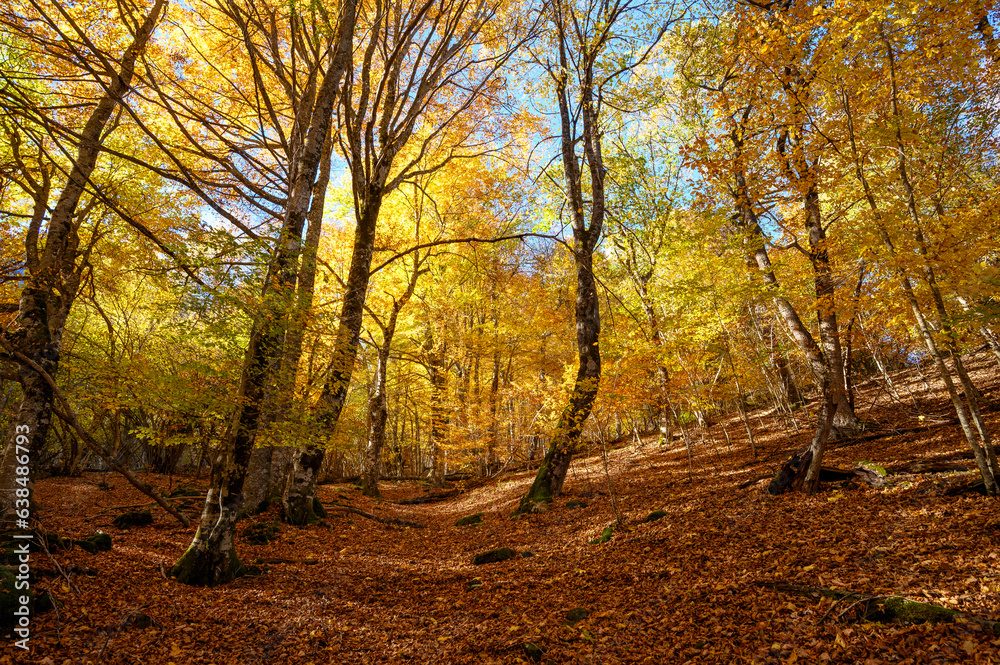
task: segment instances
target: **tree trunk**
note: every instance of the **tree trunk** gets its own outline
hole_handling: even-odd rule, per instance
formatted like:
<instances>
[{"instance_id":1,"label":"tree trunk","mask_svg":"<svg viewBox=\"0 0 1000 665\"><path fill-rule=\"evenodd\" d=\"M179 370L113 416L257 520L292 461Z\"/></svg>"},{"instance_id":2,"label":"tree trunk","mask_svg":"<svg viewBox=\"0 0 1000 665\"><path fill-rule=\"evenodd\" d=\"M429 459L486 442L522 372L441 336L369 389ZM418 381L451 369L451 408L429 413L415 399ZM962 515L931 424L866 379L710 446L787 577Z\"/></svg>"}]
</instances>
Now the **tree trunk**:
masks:
<instances>
[{"instance_id":1,"label":"tree trunk","mask_svg":"<svg viewBox=\"0 0 1000 665\"><path fill-rule=\"evenodd\" d=\"M493 352L493 362L489 394L489 404L490 410L487 434L487 458L486 475L491 475L500 467L497 460L498 426L498 398L500 375L500 352L499 347L495 346ZM494 334L494 344L498 345L499 341ZM495 317L494 322L495 329L498 323Z\"/></svg>"},{"instance_id":2,"label":"tree trunk","mask_svg":"<svg viewBox=\"0 0 1000 665\"><path fill-rule=\"evenodd\" d=\"M285 446L265 446L254 448L250 459L244 491L244 501L241 515L253 515L259 513L273 503L279 503L286 483L288 467L292 454L293 448Z\"/></svg>"},{"instance_id":3,"label":"tree trunk","mask_svg":"<svg viewBox=\"0 0 1000 665\"><path fill-rule=\"evenodd\" d=\"M557 13L551 18L559 36L559 71L554 73L560 118L561 153L564 170L565 198L572 224L574 242L573 251L577 277L575 315L578 350L578 370L573 390L553 433L548 450L532 485L522 498L516 513L522 514L546 509L555 496L560 495L572 457L576 452L584 425L590 414L599 389L601 373L599 302L593 270L593 254L602 232L605 214L604 182L606 171L602 155L602 134L598 125L599 108L595 99L594 63L604 44L599 40L591 44L584 35L579 35L583 68L577 70L578 80L574 88L580 93L576 109L582 122L582 136L576 137L573 119L576 115L570 101L568 84L570 67L568 27L562 14ZM590 178L589 225L584 214L585 205L581 177L581 160L575 151L578 140L582 145Z\"/></svg>"},{"instance_id":4,"label":"tree trunk","mask_svg":"<svg viewBox=\"0 0 1000 665\"><path fill-rule=\"evenodd\" d=\"M320 413L317 426L330 432L338 421L347 397L359 344L376 230L383 192L380 185L376 184L369 189L370 197L365 203L356 227L352 259L345 290L333 356L329 368L329 373L320 397ZM325 450L316 444L304 449L298 449L293 455L291 469L283 496L285 519L291 524L304 524L314 520L313 502L316 496L316 485Z\"/></svg>"},{"instance_id":5,"label":"tree trunk","mask_svg":"<svg viewBox=\"0 0 1000 665\"><path fill-rule=\"evenodd\" d=\"M39 257L37 250L37 233L32 233L26 242L30 277L21 295L14 346L51 376L57 375L64 328L81 279L76 263L79 240L77 207L101 153L107 122L130 88L136 59L145 48L166 5L166 0L156 0L122 57L119 70L106 72L105 92L81 132L78 151L66 183L49 220L44 249ZM7 527L12 520L16 497L16 440L26 435L30 470L43 445L51 422L53 393L48 381L22 364L19 368L22 397L16 416L12 419L0 465L0 482L3 488L0 527Z\"/></svg>"},{"instance_id":6,"label":"tree trunk","mask_svg":"<svg viewBox=\"0 0 1000 665\"><path fill-rule=\"evenodd\" d=\"M531 487L521 501L517 513L526 513L547 510L547 504L560 494L573 456L578 446L583 427L590 414L598 392L601 366L599 343L600 321L596 284L592 271L592 253L581 257L582 252L577 254L577 288L576 313L579 366L573 391L568 404L563 411L550 441L549 447Z\"/></svg>"},{"instance_id":7,"label":"tree trunk","mask_svg":"<svg viewBox=\"0 0 1000 665\"><path fill-rule=\"evenodd\" d=\"M242 492L257 431L261 421L270 384L275 380L292 303L302 233L312 194L341 79L351 60L357 5L354 0L345 0L339 22L335 51L311 111L303 149L299 155L293 155L295 177L286 205L285 217L262 292L261 310L255 317L242 374L237 409L216 462L200 525L191 545L170 571L182 583L201 586L209 586L228 582L241 573L242 569L234 549L234 524L242 503Z\"/></svg>"},{"instance_id":8,"label":"tree trunk","mask_svg":"<svg viewBox=\"0 0 1000 665\"><path fill-rule=\"evenodd\" d=\"M322 223L326 194L330 178L333 143L331 133L328 128L319 169L319 177L313 186L311 203L307 217L308 222L305 240L302 247L302 258L296 281L296 300L285 335L278 379L274 393L269 401L271 422L282 422L290 418L295 399L296 382L306 328L311 317L315 286L318 247L322 234ZM275 499L281 500L287 481L288 464L295 450L287 444L282 446L265 446L255 449L252 454L244 500L244 513L256 514L268 503Z\"/></svg>"},{"instance_id":9,"label":"tree trunk","mask_svg":"<svg viewBox=\"0 0 1000 665\"><path fill-rule=\"evenodd\" d=\"M991 350L1000 365L1000 340L998 340L997 335L985 325L980 325L978 331ZM969 302L960 295L956 295L956 298L963 309L967 314L975 315Z\"/></svg>"},{"instance_id":10,"label":"tree trunk","mask_svg":"<svg viewBox=\"0 0 1000 665\"><path fill-rule=\"evenodd\" d=\"M369 429L368 438L362 459L361 482L362 492L365 496L374 497L381 497L378 483L381 475L382 455L385 439L385 428L387 415L386 392L386 374L388 367L389 353L392 338L383 341L383 346L379 349L375 381L375 391L369 401Z\"/></svg>"},{"instance_id":11,"label":"tree trunk","mask_svg":"<svg viewBox=\"0 0 1000 665\"><path fill-rule=\"evenodd\" d=\"M834 409L832 424L837 430L853 430L858 428L859 423L849 402L845 388L845 374L835 300L835 284L827 249L827 237L823 229L818 190L811 184L805 195L806 223L810 249L809 257L813 267L820 335L829 382L830 400ZM806 166L806 159L801 155L800 162L807 173L811 173L811 168ZM818 471L819 463L814 455L813 464ZM809 183L815 183L815 177L807 176ZM807 476L807 484L812 479Z\"/></svg>"},{"instance_id":12,"label":"tree trunk","mask_svg":"<svg viewBox=\"0 0 1000 665\"><path fill-rule=\"evenodd\" d=\"M425 347L428 351L428 367L431 383L431 427L430 432L432 464L431 478L434 485L438 487L442 486L444 482L444 442L448 420L444 404L446 398L447 380L447 372L443 342L439 343L439 348L435 348L433 338L429 337Z\"/></svg>"},{"instance_id":13,"label":"tree trunk","mask_svg":"<svg viewBox=\"0 0 1000 665\"><path fill-rule=\"evenodd\" d=\"M911 280L903 268L897 267L895 271L900 279L902 290L911 310L919 332L944 383L966 439L973 453L988 493L997 494L1000 488L995 455L991 458L987 450L977 438L965 408L954 385L953 378L939 350L933 333L922 311ZM853 159L855 166L855 174L861 184L868 204L875 218L876 227L889 256L896 258L895 247L863 170L856 142L849 98L845 93L843 98ZM912 218L916 216L916 205L906 172L905 154L902 150L902 142L897 128L897 143L900 147L899 166L900 179L907 194L907 209ZM898 107L896 103L894 67L892 63L891 49L889 47L891 80L894 92L893 97L895 115L898 119Z\"/></svg>"},{"instance_id":14,"label":"tree trunk","mask_svg":"<svg viewBox=\"0 0 1000 665\"><path fill-rule=\"evenodd\" d=\"M361 481L363 494L372 497L381 497L378 485L381 474L387 415L387 376L391 349L399 314L412 296L418 279L425 272L420 269L422 261L417 255L406 292L398 300L394 300L388 322L384 326L376 319L382 329L382 342L378 350L374 392L369 401L369 434L362 460Z\"/></svg>"},{"instance_id":15,"label":"tree trunk","mask_svg":"<svg viewBox=\"0 0 1000 665\"><path fill-rule=\"evenodd\" d=\"M938 350L932 333L924 320L922 326L925 340L945 383L966 437L973 451L988 494L1000 495L1000 468L988 429L982 419L978 409L977 392L964 368L956 341L951 329L949 318L929 259L914 190L908 174L907 159L901 132L901 114L899 106L894 51L888 40L883 37L887 52L887 59L889 67L892 108L895 121L894 134L897 151L899 179L906 197L906 205L920 253L924 261L924 277L930 289L937 313L940 327L945 336L945 343L953 358L968 406L968 413L952 383L951 374ZM912 287L907 291L916 316L919 312ZM940 204L934 201L938 216L942 214ZM884 239L889 237L883 229Z\"/></svg>"},{"instance_id":16,"label":"tree trunk","mask_svg":"<svg viewBox=\"0 0 1000 665\"><path fill-rule=\"evenodd\" d=\"M420 122L440 89L473 70L466 59L449 70L450 60L467 56L492 13L472 10L464 3L439 16L429 3L406 8L397 4L392 12L377 12L369 23L360 66L346 78L341 137L350 169L356 220L354 247L331 363L320 397L318 427L329 433L338 421L348 394L358 348L371 267L376 226L383 198L407 177L424 168L425 142L417 158L389 180L393 162L418 127L434 138L458 115L452 113L433 128ZM324 452L319 445L296 452L284 496L286 520L299 525L311 519L316 483ZM489 76L497 70L486 66L484 79L467 89L463 109L483 92ZM492 61L497 68L505 58Z\"/></svg>"},{"instance_id":17,"label":"tree trunk","mask_svg":"<svg viewBox=\"0 0 1000 665\"><path fill-rule=\"evenodd\" d=\"M783 398L791 409L801 406L804 402L800 392L796 384L788 365L788 361L780 350L771 354L772 363L778 376L778 384Z\"/></svg>"}]
</instances>

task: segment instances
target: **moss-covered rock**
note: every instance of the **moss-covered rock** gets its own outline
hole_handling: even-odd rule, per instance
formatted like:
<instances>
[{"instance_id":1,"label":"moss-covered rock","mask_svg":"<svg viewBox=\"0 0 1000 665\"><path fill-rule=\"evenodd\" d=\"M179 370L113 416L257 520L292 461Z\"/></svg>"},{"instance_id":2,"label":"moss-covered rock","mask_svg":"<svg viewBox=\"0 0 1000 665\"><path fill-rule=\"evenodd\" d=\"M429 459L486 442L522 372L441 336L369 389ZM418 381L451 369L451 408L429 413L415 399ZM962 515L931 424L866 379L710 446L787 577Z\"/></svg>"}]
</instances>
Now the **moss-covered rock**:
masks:
<instances>
[{"instance_id":1,"label":"moss-covered rock","mask_svg":"<svg viewBox=\"0 0 1000 665\"><path fill-rule=\"evenodd\" d=\"M470 515L466 517L461 518L455 522L455 526L459 527L476 525L483 524L482 513L475 513L477 514Z\"/></svg>"},{"instance_id":2,"label":"moss-covered rock","mask_svg":"<svg viewBox=\"0 0 1000 665\"><path fill-rule=\"evenodd\" d=\"M527 642L523 644L523 649L526 656L533 662L540 662L544 655L545 651L544 649L531 642Z\"/></svg>"},{"instance_id":3,"label":"moss-covered rock","mask_svg":"<svg viewBox=\"0 0 1000 665\"><path fill-rule=\"evenodd\" d=\"M272 522L258 522L246 528L243 532L243 536L244 540L253 545L265 545L272 541L277 539L279 534L279 529L278 525Z\"/></svg>"},{"instance_id":4,"label":"moss-covered rock","mask_svg":"<svg viewBox=\"0 0 1000 665\"><path fill-rule=\"evenodd\" d=\"M34 594L33 599L34 605L32 609L34 614L40 614L52 610L57 604L50 591L45 590Z\"/></svg>"},{"instance_id":5,"label":"moss-covered rock","mask_svg":"<svg viewBox=\"0 0 1000 665\"><path fill-rule=\"evenodd\" d=\"M121 529L123 529L134 526L141 526L151 524L154 522L150 509L145 509L147 510L127 512L117 516L112 521L113 525Z\"/></svg>"},{"instance_id":6,"label":"moss-covered rock","mask_svg":"<svg viewBox=\"0 0 1000 665\"><path fill-rule=\"evenodd\" d=\"M510 548L503 547L497 548L475 555L472 561L472 565L480 565L504 561L513 558L517 556L517 552Z\"/></svg>"},{"instance_id":7,"label":"moss-covered rock","mask_svg":"<svg viewBox=\"0 0 1000 665\"><path fill-rule=\"evenodd\" d=\"M87 540L95 545L99 551L110 551L113 546L113 542L112 538L109 534L102 532L97 532L87 539Z\"/></svg>"},{"instance_id":8,"label":"moss-covered rock","mask_svg":"<svg viewBox=\"0 0 1000 665\"><path fill-rule=\"evenodd\" d=\"M668 514L664 511L660 510L656 510L649 513L642 521L642 523L647 523L659 520L666 516Z\"/></svg>"},{"instance_id":9,"label":"moss-covered rock","mask_svg":"<svg viewBox=\"0 0 1000 665\"><path fill-rule=\"evenodd\" d=\"M567 622L572 625L586 619L590 614L588 610L582 607L577 607L572 609L567 613L566 618Z\"/></svg>"},{"instance_id":10,"label":"moss-covered rock","mask_svg":"<svg viewBox=\"0 0 1000 665\"><path fill-rule=\"evenodd\" d=\"M592 540L590 544L595 545L602 544L608 542L611 538L613 534L614 528L613 523L604 529L599 537L593 540Z\"/></svg>"},{"instance_id":11,"label":"moss-covered rock","mask_svg":"<svg viewBox=\"0 0 1000 665\"><path fill-rule=\"evenodd\" d=\"M62 550L67 550L72 548L74 543L72 539L61 536L55 532L38 531L36 534L40 543L43 543L47 549L51 552ZM40 548L32 543L31 551L39 551Z\"/></svg>"},{"instance_id":12,"label":"moss-covered rock","mask_svg":"<svg viewBox=\"0 0 1000 665\"><path fill-rule=\"evenodd\" d=\"M74 541L75 545L86 552L90 554L96 554L98 550L93 544L86 540L84 539Z\"/></svg>"},{"instance_id":13,"label":"moss-covered rock","mask_svg":"<svg viewBox=\"0 0 1000 665\"><path fill-rule=\"evenodd\" d=\"M11 568L0 568L0 621L6 626L12 620L14 611L20 606L19 599L20 592L15 588L16 580L16 574Z\"/></svg>"},{"instance_id":14,"label":"moss-covered rock","mask_svg":"<svg viewBox=\"0 0 1000 665\"><path fill-rule=\"evenodd\" d=\"M6 637L11 629L17 625L18 617L14 614L23 606L21 602L22 598L28 599L29 614L32 610L34 595L33 589L17 589L17 573L15 568L3 567L0 571L0 631Z\"/></svg>"},{"instance_id":15,"label":"moss-covered rock","mask_svg":"<svg viewBox=\"0 0 1000 665\"><path fill-rule=\"evenodd\" d=\"M101 532L97 532L88 538L74 541L75 544L82 549L92 554L102 551L111 551L113 544L112 539L109 534Z\"/></svg>"}]
</instances>

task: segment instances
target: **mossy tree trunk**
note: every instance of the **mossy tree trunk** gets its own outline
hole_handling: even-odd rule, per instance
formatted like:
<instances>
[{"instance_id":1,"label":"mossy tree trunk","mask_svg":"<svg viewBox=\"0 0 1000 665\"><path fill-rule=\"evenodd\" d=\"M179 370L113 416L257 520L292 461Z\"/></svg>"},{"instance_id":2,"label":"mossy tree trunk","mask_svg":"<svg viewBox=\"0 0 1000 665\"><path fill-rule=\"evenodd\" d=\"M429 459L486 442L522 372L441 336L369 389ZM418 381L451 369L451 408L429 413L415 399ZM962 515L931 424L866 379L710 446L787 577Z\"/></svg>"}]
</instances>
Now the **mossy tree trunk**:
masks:
<instances>
[{"instance_id":1,"label":"mossy tree trunk","mask_svg":"<svg viewBox=\"0 0 1000 665\"><path fill-rule=\"evenodd\" d=\"M604 182L606 170L602 154L602 136L599 124L600 107L598 101L602 93L603 80L595 79L595 67L607 44L608 31L599 36L573 33L571 25L575 17L568 16L563 5L552 4L548 17L557 37L558 61L549 66L548 72L554 82L559 111L561 146L566 206L573 228L573 250L577 279L575 314L579 366L573 390L551 438L549 448L532 485L522 499L516 512L521 514L542 510L560 493L573 456L577 450L583 427L590 414L599 388L601 373L599 303L593 271L593 253L602 233L605 215L605 197ZM609 26L621 19L624 8L602 6L587 20ZM582 170L589 167L590 201L584 198ZM574 119L578 116L582 122L582 133ZM583 155L578 154L576 145L582 145Z\"/></svg>"}]
</instances>

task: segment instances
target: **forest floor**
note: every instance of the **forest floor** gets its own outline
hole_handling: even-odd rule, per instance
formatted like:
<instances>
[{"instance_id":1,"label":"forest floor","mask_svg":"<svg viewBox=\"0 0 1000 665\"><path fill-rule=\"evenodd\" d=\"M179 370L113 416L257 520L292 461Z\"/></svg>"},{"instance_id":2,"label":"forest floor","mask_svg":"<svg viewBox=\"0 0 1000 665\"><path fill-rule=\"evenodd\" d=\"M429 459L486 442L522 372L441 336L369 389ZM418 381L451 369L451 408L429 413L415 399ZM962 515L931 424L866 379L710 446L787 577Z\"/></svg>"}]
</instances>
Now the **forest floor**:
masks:
<instances>
[{"instance_id":1,"label":"forest floor","mask_svg":"<svg viewBox=\"0 0 1000 665\"><path fill-rule=\"evenodd\" d=\"M808 416L797 415L799 430L773 412L752 412L759 459L753 460L743 423L735 413L693 437L693 482L683 441L661 448L653 438L634 440L575 460L563 494L547 513L513 521L511 514L533 473L503 475L445 502L402 506L390 501L422 494L416 483L384 484L387 501L370 501L349 485L321 486L323 503L341 502L380 516L420 521L427 529L397 527L338 511L308 529L279 525L276 541L254 546L241 537L237 549L247 564L263 557L264 574L214 588L187 588L163 577L194 535L155 506L153 524L124 531L110 525L118 506L149 502L118 476L99 474L41 480L36 486L41 526L79 539L102 529L114 537L113 550L91 555L77 548L34 558L38 586L51 589L60 607L34 619L30 654L5 648L0 663L144 663L148 664L531 663L526 642L545 650L540 663L1000 663L1000 637L973 622L907 625L854 620L858 602L789 593L792 586L840 589L878 597L896 594L1000 621L1000 512L996 500L948 489L970 479L970 473L903 476L883 490L852 482L828 483L815 495L768 496L765 481L740 485L773 472L811 434ZM944 456L967 449L942 386L924 383L913 370L895 375L900 401L873 382L858 387L857 408L871 431L830 449L826 464L846 468L863 459L884 466ZM994 433L1000 433L1000 376L985 354L971 363L990 409L986 414ZM498 563L471 566L472 555L500 545L534 553ZM144 476L160 488L205 487L205 478ZM620 514L623 524L605 544L589 544ZM240 531L278 519L275 509L240 523ZM484 524L457 528L456 519L482 511ZM582 606L590 615L571 625L566 613ZM656 522L639 523L654 509L667 514ZM583 500L588 506L570 510L570 500Z\"/></svg>"}]
</instances>

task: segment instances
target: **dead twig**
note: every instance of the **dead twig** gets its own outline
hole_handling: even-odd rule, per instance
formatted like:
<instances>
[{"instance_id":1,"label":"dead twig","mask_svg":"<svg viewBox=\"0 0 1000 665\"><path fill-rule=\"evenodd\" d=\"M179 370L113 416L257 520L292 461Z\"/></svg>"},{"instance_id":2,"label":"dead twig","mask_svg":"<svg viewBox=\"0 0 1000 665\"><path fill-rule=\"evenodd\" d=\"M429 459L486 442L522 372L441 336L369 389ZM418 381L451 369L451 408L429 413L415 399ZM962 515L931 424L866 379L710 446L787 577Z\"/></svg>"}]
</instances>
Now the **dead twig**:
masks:
<instances>
[{"instance_id":1,"label":"dead twig","mask_svg":"<svg viewBox=\"0 0 1000 665\"><path fill-rule=\"evenodd\" d=\"M856 597L856 594L852 593L848 593L848 594L837 599L834 602L828 610L824 614L821 618L819 622L820 623L824 622L830 615L837 606L843 601L849 598Z\"/></svg>"},{"instance_id":2,"label":"dead twig","mask_svg":"<svg viewBox=\"0 0 1000 665\"><path fill-rule=\"evenodd\" d=\"M80 589L71 579L58 563L52 556L48 549L44 538L39 536L38 541L43 551L56 568L61 575L67 582L77 593L81 593Z\"/></svg>"},{"instance_id":3,"label":"dead twig","mask_svg":"<svg viewBox=\"0 0 1000 665\"><path fill-rule=\"evenodd\" d=\"M853 603L839 614L837 618L838 621L842 619L850 613L854 608L863 603L866 603L866 615L872 601L877 602L886 598L885 596L865 596Z\"/></svg>"}]
</instances>

